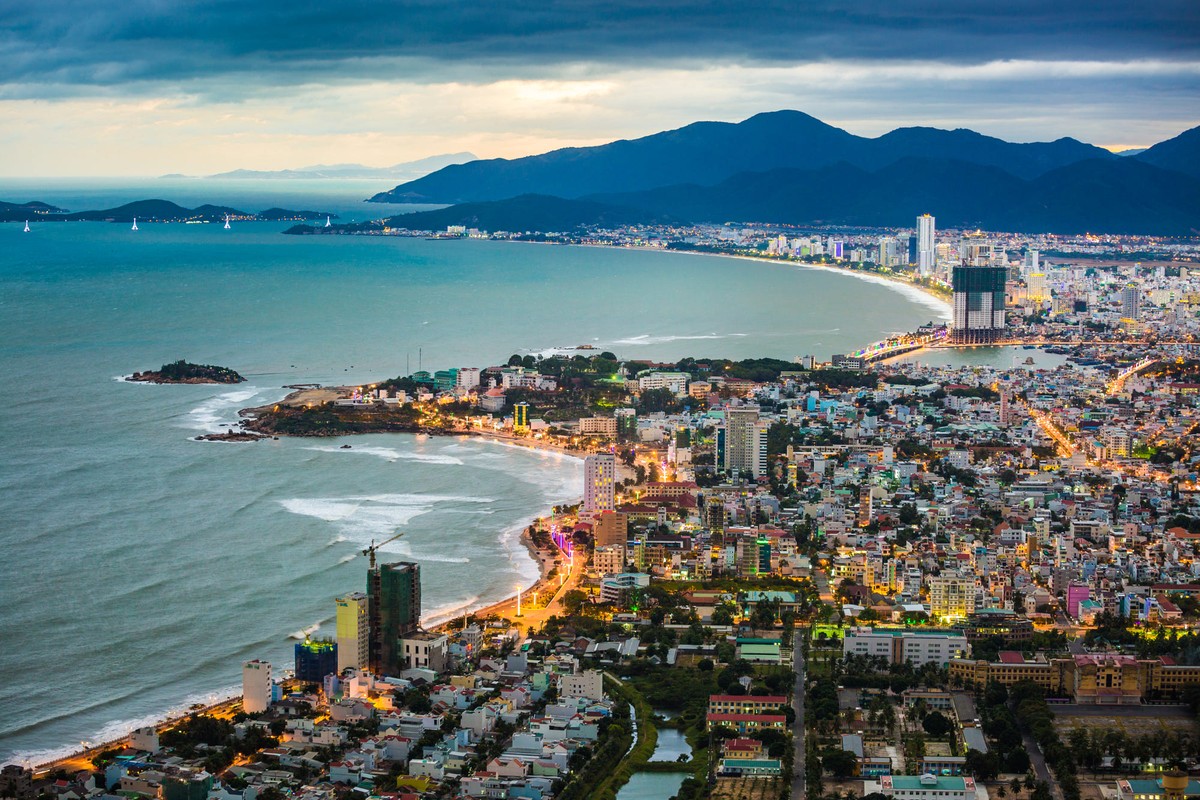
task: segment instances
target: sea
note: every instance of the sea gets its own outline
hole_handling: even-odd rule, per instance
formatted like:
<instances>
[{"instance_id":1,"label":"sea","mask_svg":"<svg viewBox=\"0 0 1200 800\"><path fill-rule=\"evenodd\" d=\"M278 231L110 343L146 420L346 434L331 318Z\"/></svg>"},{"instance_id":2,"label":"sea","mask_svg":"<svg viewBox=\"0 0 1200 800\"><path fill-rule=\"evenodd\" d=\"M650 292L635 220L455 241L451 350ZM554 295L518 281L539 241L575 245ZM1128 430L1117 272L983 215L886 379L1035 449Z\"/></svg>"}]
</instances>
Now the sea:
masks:
<instances>
[{"instance_id":1,"label":"sea","mask_svg":"<svg viewBox=\"0 0 1200 800\"><path fill-rule=\"evenodd\" d=\"M0 701L0 762L37 763L239 691L242 661L263 657L285 670L304 635L331 635L335 596L365 589L365 546L404 531L380 556L421 563L425 622L438 622L508 595L538 574L518 535L531 518L582 494L582 464L567 456L474 439L385 435L231 443L196 442L195 435L226 429L241 408L274 402L299 383L344 384L376 381L417 370L504 363L511 354L541 354L584 344L628 358L829 356L948 315L946 304L905 286L797 265L637 250L464 240L282 236L291 223L163 224L53 223L0 224ZM402 210L361 202L389 185L369 181L49 180L0 180L0 200L39 200L75 210L111 207L138 199L163 198L189 207L208 202L255 212L273 206L337 213L343 221L376 218ZM249 379L234 386L159 386L125 382L123 376L179 359L232 367Z\"/></svg>"}]
</instances>

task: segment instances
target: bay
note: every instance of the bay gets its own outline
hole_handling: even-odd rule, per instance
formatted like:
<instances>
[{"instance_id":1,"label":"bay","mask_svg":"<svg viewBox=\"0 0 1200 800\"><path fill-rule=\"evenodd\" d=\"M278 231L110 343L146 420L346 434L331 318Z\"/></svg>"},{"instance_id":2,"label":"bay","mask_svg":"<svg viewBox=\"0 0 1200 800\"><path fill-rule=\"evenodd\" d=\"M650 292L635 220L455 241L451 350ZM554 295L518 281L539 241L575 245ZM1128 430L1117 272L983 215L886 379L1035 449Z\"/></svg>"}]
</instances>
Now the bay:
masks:
<instances>
[{"instance_id":1,"label":"bay","mask_svg":"<svg viewBox=\"0 0 1200 800\"><path fill-rule=\"evenodd\" d=\"M144 225L135 233L122 224L33 222L27 235L20 225L0 225L0 544L6 552L0 577L0 760L39 761L82 740L99 741L172 709L237 688L242 660L258 657L288 667L296 635L329 632L335 595L364 588L363 546L402 527L407 534L384 553L422 562L426 615L430 621L504 595L536 574L516 535L529 517L580 493L581 472L578 460L474 440L386 435L327 440L281 440L242 445L194 442L191 437L231 422L238 409L283 397L285 383L364 383L417 369L501 363L510 355L584 343L629 357L675 360L684 356L828 356L944 315L944 307L921 296L836 273L785 265L642 251L487 242L355 237L290 237L279 234L288 224ZM149 386L118 381L118 377L180 358L232 367L250 379L237 386ZM149 197L146 186L91 189L97 206ZM350 191L313 188L315 208L323 197L354 205ZM0 196L68 204L50 192L14 197ZM207 197L178 202L236 202L237 198Z\"/></svg>"}]
</instances>

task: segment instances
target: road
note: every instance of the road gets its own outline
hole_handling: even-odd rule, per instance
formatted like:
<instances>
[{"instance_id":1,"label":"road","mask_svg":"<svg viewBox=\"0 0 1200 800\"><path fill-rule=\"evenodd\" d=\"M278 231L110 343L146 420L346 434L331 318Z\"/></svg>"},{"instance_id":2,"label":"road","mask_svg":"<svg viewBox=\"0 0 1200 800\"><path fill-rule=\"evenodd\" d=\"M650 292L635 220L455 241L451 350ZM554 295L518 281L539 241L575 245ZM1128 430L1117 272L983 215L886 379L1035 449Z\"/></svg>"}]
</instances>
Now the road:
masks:
<instances>
[{"instance_id":1,"label":"road","mask_svg":"<svg viewBox=\"0 0 1200 800\"><path fill-rule=\"evenodd\" d=\"M1029 757L1034 773L1038 779L1045 782L1049 787L1054 800L1064 800L1062 793L1049 769L1039 746L1029 731L1022 730L1023 743Z\"/></svg>"},{"instance_id":2,"label":"road","mask_svg":"<svg viewBox=\"0 0 1200 800\"><path fill-rule=\"evenodd\" d=\"M792 788L792 800L802 800L805 796L805 717L804 713L805 693L805 665L801 640L801 631L807 629L793 629L793 646L794 654L793 667L796 674L792 705L795 715L795 728L793 733L794 753Z\"/></svg>"}]
</instances>

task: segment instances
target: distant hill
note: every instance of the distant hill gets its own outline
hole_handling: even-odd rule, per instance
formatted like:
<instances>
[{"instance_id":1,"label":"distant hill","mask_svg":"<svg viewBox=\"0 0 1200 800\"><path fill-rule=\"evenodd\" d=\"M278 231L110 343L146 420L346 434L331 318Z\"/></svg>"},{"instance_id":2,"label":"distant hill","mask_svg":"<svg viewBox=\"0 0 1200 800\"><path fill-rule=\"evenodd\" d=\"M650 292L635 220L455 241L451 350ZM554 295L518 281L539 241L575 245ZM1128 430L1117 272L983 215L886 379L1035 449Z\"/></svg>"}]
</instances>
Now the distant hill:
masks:
<instances>
[{"instance_id":1,"label":"distant hill","mask_svg":"<svg viewBox=\"0 0 1200 800\"><path fill-rule=\"evenodd\" d=\"M1158 167L1184 173L1200 179L1200 126L1186 131L1171 139L1159 143L1134 156L1139 160Z\"/></svg>"},{"instance_id":2,"label":"distant hill","mask_svg":"<svg viewBox=\"0 0 1200 800\"><path fill-rule=\"evenodd\" d=\"M440 209L393 216L383 222L386 226L417 231L444 231L448 226L459 225L491 232L572 232L591 227L614 227L643 224L672 224L680 221L669 215L589 200L568 199L542 195L524 195L506 200L463 204ZM334 226L327 231L321 227L298 226L286 232L298 234L372 230L382 227L379 222Z\"/></svg>"},{"instance_id":3,"label":"distant hill","mask_svg":"<svg viewBox=\"0 0 1200 800\"><path fill-rule=\"evenodd\" d=\"M38 201L20 203L0 201L0 222L24 221L29 219L40 218L50 214L60 214L66 210Z\"/></svg>"},{"instance_id":4,"label":"distant hill","mask_svg":"<svg viewBox=\"0 0 1200 800\"><path fill-rule=\"evenodd\" d=\"M236 179L367 179L412 180L449 165L465 163L476 159L475 155L469 152L437 155L409 162L400 163L387 167L371 167L360 164L315 165L301 168L272 171L241 169L205 176L209 178Z\"/></svg>"},{"instance_id":5,"label":"distant hill","mask_svg":"<svg viewBox=\"0 0 1200 800\"><path fill-rule=\"evenodd\" d=\"M1086 159L1116 159L1109 151L1071 139L1042 143L1015 144L962 129L950 131L931 128L902 128L876 138L860 137L798 111L778 111L757 115L739 123L703 122L633 140L622 140L594 147L563 149L525 158L480 160L444 168L370 198L373 202L456 203L503 199L529 193L575 198L594 194L637 191L684 183L710 186L741 173L785 169L819 169L841 163L873 171L905 158L947 158L998 168L1025 179Z\"/></svg>"},{"instance_id":6,"label":"distant hill","mask_svg":"<svg viewBox=\"0 0 1200 800\"><path fill-rule=\"evenodd\" d=\"M1200 181L1183 174L1162 170L1133 158L1088 160L1060 168L1026 181L997 168L947 159L903 159L872 173L847 163L816 170L777 170L737 175L715 186L679 185L638 192L596 195L595 200L701 222L750 221L793 224L865 226L910 226L918 213L935 213L939 227L979 227L992 230L1064 233L1096 232L1191 235L1200 221Z\"/></svg>"},{"instance_id":7,"label":"distant hill","mask_svg":"<svg viewBox=\"0 0 1200 800\"><path fill-rule=\"evenodd\" d=\"M114 208L68 213L44 203L17 204L0 201L0 222L18 222L36 218L39 222L52 221L89 221L130 222L135 218L140 222L184 222L191 221L222 222L226 216L245 221L323 220L328 217L336 219L337 215L329 212L311 211L295 211L279 208L268 209L256 215L230 207L206 204L189 209L167 200L151 199L133 202Z\"/></svg>"}]
</instances>

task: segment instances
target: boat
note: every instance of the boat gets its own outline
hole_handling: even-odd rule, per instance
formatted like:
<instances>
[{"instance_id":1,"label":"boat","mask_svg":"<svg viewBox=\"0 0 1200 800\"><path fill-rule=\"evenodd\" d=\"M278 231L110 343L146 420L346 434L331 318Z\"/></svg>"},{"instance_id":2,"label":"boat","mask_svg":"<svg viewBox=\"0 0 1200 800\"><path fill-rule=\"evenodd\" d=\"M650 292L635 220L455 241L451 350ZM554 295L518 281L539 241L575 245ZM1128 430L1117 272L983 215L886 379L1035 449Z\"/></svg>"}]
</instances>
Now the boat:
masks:
<instances>
[{"instance_id":1,"label":"boat","mask_svg":"<svg viewBox=\"0 0 1200 800\"><path fill-rule=\"evenodd\" d=\"M132 228L131 230L134 231L138 231L137 219L134 216Z\"/></svg>"},{"instance_id":2,"label":"boat","mask_svg":"<svg viewBox=\"0 0 1200 800\"><path fill-rule=\"evenodd\" d=\"M30 232L30 229L28 221L26 219L24 228L24 232Z\"/></svg>"},{"instance_id":3,"label":"boat","mask_svg":"<svg viewBox=\"0 0 1200 800\"><path fill-rule=\"evenodd\" d=\"M327 216L327 219L325 224L324 227L327 228L331 227L331 220L329 216Z\"/></svg>"},{"instance_id":4,"label":"boat","mask_svg":"<svg viewBox=\"0 0 1200 800\"><path fill-rule=\"evenodd\" d=\"M225 221L224 228L225 230L229 230L231 228L230 223L230 218L228 214L226 214L225 217Z\"/></svg>"}]
</instances>

